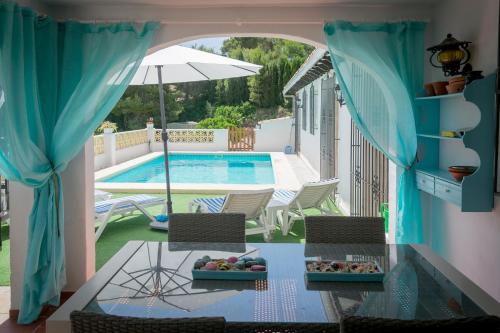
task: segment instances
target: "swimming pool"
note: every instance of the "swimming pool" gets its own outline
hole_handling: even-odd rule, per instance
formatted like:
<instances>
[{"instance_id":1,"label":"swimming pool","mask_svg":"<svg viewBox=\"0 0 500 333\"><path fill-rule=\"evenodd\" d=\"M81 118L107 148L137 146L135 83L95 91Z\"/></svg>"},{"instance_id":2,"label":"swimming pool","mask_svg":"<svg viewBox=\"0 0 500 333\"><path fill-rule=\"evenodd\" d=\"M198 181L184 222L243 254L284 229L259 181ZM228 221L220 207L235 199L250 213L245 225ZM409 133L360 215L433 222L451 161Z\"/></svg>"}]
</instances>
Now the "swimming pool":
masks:
<instances>
[{"instance_id":1,"label":"swimming pool","mask_svg":"<svg viewBox=\"0 0 500 333\"><path fill-rule=\"evenodd\" d=\"M275 182L271 158L269 154L194 154L170 153L169 159L171 183L237 184L274 184ZM164 157L160 156L149 161L104 179L101 181L107 183L165 183Z\"/></svg>"}]
</instances>

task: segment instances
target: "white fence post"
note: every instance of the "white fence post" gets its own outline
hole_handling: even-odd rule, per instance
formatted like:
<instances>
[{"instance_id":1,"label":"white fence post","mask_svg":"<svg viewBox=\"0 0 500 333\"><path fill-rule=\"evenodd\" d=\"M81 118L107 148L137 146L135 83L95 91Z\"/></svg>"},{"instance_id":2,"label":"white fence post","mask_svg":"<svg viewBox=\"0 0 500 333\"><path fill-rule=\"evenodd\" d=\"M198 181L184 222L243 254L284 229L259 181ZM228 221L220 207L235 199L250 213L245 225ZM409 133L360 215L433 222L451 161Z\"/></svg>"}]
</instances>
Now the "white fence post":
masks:
<instances>
[{"instance_id":1,"label":"white fence post","mask_svg":"<svg viewBox=\"0 0 500 333\"><path fill-rule=\"evenodd\" d=\"M108 167L112 166L116 164L116 135L113 131L113 129L108 128L104 128L104 153L106 162L105 163L106 167Z\"/></svg>"},{"instance_id":2,"label":"white fence post","mask_svg":"<svg viewBox=\"0 0 500 333\"><path fill-rule=\"evenodd\" d=\"M152 152L153 150L153 146L155 142L155 131L154 124L152 121L148 121L146 124L147 133L149 145L149 151Z\"/></svg>"}]
</instances>

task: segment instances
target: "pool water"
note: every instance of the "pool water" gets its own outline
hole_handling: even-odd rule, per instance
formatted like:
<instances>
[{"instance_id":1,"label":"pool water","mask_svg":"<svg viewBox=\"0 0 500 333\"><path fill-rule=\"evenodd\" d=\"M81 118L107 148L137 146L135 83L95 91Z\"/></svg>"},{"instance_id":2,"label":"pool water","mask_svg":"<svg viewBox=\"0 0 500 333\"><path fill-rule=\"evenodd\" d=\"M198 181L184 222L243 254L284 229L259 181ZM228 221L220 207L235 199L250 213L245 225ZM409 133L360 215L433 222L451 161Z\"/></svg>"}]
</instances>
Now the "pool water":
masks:
<instances>
[{"instance_id":1,"label":"pool water","mask_svg":"<svg viewBox=\"0 0 500 333\"><path fill-rule=\"evenodd\" d=\"M171 183L204 183L227 184L274 184L274 176L270 154L189 154L171 153L169 157L170 173ZM105 179L104 182L121 183L125 182L130 183L165 183L164 157L160 156L145 163L137 166Z\"/></svg>"}]
</instances>

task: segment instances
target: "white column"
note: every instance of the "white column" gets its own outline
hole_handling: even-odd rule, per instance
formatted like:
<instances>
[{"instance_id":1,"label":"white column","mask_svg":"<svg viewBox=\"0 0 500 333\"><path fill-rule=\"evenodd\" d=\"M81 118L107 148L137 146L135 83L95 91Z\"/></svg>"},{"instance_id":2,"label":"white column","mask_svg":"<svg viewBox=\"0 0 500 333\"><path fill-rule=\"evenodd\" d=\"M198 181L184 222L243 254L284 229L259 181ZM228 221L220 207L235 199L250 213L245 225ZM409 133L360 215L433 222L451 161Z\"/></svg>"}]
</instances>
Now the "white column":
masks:
<instances>
[{"instance_id":1,"label":"white column","mask_svg":"<svg viewBox=\"0 0 500 333\"><path fill-rule=\"evenodd\" d=\"M155 142L155 132L154 123L152 122L147 122L146 126L148 139L149 143L149 151L152 152L153 150L153 146Z\"/></svg>"},{"instance_id":2,"label":"white column","mask_svg":"<svg viewBox=\"0 0 500 333\"><path fill-rule=\"evenodd\" d=\"M104 139L104 154L106 158L105 163L105 167L109 167L115 165L116 163L116 135L113 131L113 129L107 128L105 128L104 131L103 135Z\"/></svg>"},{"instance_id":3,"label":"white column","mask_svg":"<svg viewBox=\"0 0 500 333\"><path fill-rule=\"evenodd\" d=\"M65 247L67 274L67 284L64 291L75 291L95 273L94 219L93 141L89 140L82 151L77 155L62 174L65 210ZM33 189L12 181L10 191L10 207L11 225L10 229L11 249L11 309L19 309L26 253L28 217L33 203Z\"/></svg>"}]
</instances>

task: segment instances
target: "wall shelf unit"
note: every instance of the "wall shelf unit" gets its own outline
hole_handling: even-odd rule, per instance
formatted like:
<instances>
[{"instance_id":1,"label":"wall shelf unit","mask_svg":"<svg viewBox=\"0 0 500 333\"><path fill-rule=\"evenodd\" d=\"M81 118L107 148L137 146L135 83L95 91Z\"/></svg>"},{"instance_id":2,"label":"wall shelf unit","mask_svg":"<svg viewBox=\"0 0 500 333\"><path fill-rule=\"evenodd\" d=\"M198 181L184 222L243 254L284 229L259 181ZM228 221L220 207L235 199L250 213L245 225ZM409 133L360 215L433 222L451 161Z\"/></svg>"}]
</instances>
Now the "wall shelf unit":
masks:
<instances>
[{"instance_id":1,"label":"wall shelf unit","mask_svg":"<svg viewBox=\"0 0 500 333\"><path fill-rule=\"evenodd\" d=\"M483 212L492 210L494 202L494 176L495 118L495 75L490 75L483 79L474 81L466 87L463 93L432 96L416 97L416 103L417 107L416 120L417 138L418 142L417 187L424 192L459 206L463 212ZM472 175L465 177L462 182L458 182L448 173L447 168L452 165L472 165L479 167ZM452 126L461 121L461 127L474 127L459 138L445 137L435 133L439 133L443 130L453 130ZM463 162L464 156L471 156L469 149L475 151L468 164ZM478 121L471 120L479 111Z\"/></svg>"}]
</instances>

